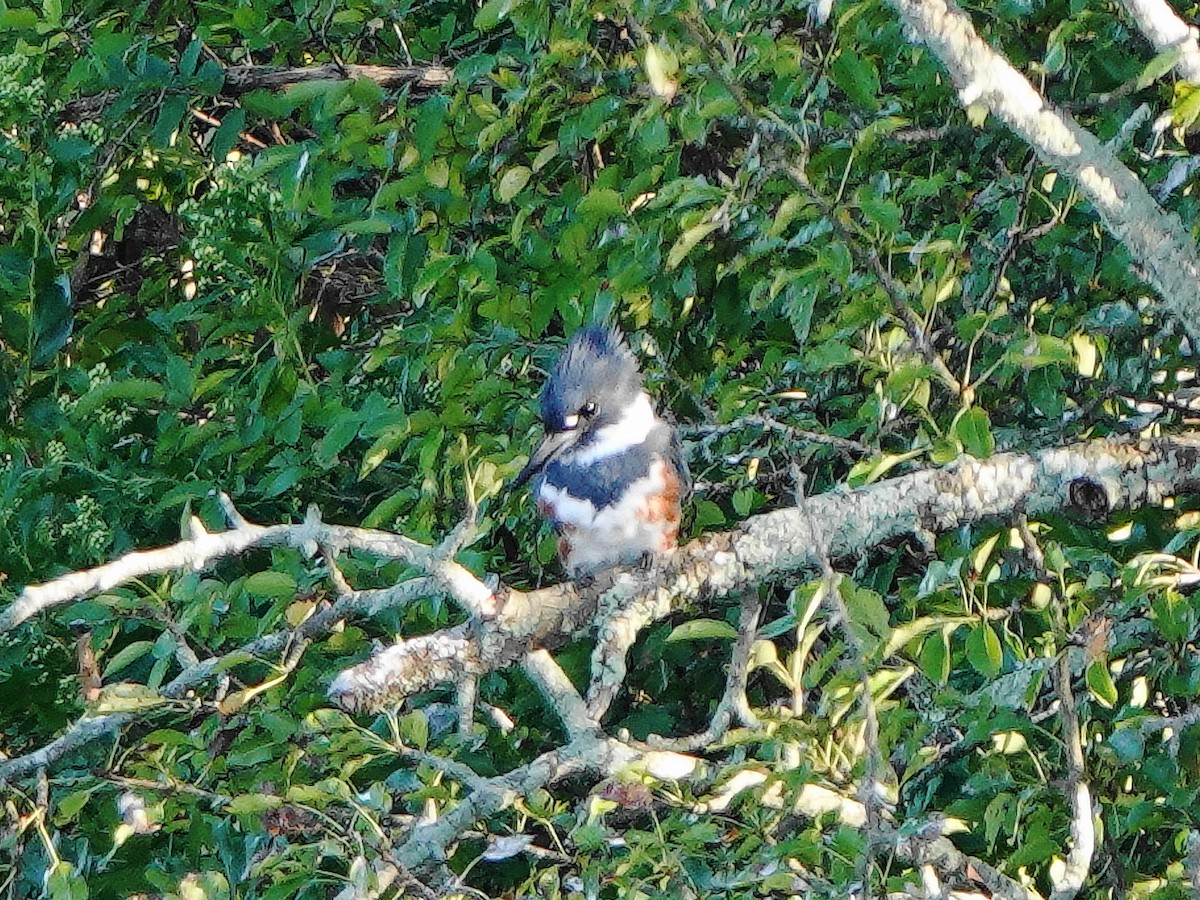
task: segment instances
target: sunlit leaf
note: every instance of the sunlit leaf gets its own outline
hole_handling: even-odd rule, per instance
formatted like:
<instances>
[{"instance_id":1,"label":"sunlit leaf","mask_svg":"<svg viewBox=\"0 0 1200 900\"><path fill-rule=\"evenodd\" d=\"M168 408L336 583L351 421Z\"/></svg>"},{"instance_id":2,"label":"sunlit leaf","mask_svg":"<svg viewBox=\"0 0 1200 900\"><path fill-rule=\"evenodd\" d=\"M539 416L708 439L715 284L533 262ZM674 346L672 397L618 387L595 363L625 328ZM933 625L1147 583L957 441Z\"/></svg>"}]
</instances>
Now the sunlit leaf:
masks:
<instances>
[{"instance_id":1,"label":"sunlit leaf","mask_svg":"<svg viewBox=\"0 0 1200 900\"><path fill-rule=\"evenodd\" d=\"M709 619L695 619L675 627L667 637L668 642L683 641L710 640L731 640L736 638L738 633L736 629L724 621Z\"/></svg>"},{"instance_id":2,"label":"sunlit leaf","mask_svg":"<svg viewBox=\"0 0 1200 900\"><path fill-rule=\"evenodd\" d=\"M503 202L510 202L528 183L532 174L531 170L524 166L515 166L506 170L499 182L496 193L497 199Z\"/></svg>"}]
</instances>

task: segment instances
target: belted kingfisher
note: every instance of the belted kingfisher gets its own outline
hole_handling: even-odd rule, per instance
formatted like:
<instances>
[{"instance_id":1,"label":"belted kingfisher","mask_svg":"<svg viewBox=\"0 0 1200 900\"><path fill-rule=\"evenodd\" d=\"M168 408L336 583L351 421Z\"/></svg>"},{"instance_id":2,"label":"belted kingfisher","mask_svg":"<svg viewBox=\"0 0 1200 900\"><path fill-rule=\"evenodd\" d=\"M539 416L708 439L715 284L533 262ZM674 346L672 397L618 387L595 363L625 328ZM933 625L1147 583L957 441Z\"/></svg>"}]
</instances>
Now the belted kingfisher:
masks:
<instances>
[{"instance_id":1,"label":"belted kingfisher","mask_svg":"<svg viewBox=\"0 0 1200 900\"><path fill-rule=\"evenodd\" d=\"M637 362L617 328L594 324L575 333L558 359L541 395L541 414L547 433L513 484L515 488L537 474L532 491L540 514L552 525L558 537L558 556L569 578L583 578L609 567L636 563L677 546L682 505L692 488L677 429L657 415L643 385Z\"/></svg>"}]
</instances>

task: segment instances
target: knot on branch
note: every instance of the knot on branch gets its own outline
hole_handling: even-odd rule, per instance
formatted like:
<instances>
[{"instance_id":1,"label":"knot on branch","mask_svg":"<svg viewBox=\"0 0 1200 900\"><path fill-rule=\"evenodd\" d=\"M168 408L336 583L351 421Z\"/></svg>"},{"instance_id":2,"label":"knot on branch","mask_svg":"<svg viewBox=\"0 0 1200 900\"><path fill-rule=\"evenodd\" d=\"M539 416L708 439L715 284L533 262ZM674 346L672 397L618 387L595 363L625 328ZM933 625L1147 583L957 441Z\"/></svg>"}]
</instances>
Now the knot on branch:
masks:
<instances>
[{"instance_id":1,"label":"knot on branch","mask_svg":"<svg viewBox=\"0 0 1200 900\"><path fill-rule=\"evenodd\" d=\"M1070 507L1086 520L1096 522L1106 519L1111 512L1112 504L1107 491L1103 485L1093 479L1085 477L1075 478L1070 484L1068 492Z\"/></svg>"}]
</instances>

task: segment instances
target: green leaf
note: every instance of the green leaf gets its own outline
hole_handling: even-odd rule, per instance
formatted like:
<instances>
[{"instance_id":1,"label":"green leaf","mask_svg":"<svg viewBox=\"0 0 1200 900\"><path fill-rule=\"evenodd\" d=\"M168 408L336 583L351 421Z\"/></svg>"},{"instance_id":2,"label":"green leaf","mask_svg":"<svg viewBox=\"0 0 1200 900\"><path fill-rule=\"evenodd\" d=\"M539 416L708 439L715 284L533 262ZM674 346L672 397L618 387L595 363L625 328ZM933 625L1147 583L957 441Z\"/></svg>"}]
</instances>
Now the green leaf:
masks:
<instances>
[{"instance_id":1,"label":"green leaf","mask_svg":"<svg viewBox=\"0 0 1200 900\"><path fill-rule=\"evenodd\" d=\"M674 270L698 243L721 226L719 221L708 221L707 215L704 221L688 229L675 241L668 254L666 264L668 270Z\"/></svg>"},{"instance_id":2,"label":"green leaf","mask_svg":"<svg viewBox=\"0 0 1200 900\"><path fill-rule=\"evenodd\" d=\"M342 226L342 230L348 234L389 234L393 229L392 223L380 216L348 222Z\"/></svg>"},{"instance_id":3,"label":"green leaf","mask_svg":"<svg viewBox=\"0 0 1200 900\"><path fill-rule=\"evenodd\" d=\"M55 820L59 822L70 822L75 820L82 809L86 806L92 795L94 789L86 789L72 792L61 798L55 806Z\"/></svg>"},{"instance_id":4,"label":"green leaf","mask_svg":"<svg viewBox=\"0 0 1200 900\"><path fill-rule=\"evenodd\" d=\"M899 230L902 220L901 208L889 198L880 197L868 192L861 192L858 201L865 218L875 224L889 234Z\"/></svg>"},{"instance_id":5,"label":"green leaf","mask_svg":"<svg viewBox=\"0 0 1200 900\"><path fill-rule=\"evenodd\" d=\"M535 157L532 164L532 171L538 172L559 155L559 145L557 141L551 141L540 150Z\"/></svg>"},{"instance_id":6,"label":"green leaf","mask_svg":"<svg viewBox=\"0 0 1200 900\"><path fill-rule=\"evenodd\" d=\"M1047 335L1038 335L1030 337L1023 337L1013 341L1007 355L1008 361L1020 366L1031 369L1049 365L1058 365L1074 368L1075 357L1073 349L1067 341Z\"/></svg>"},{"instance_id":7,"label":"green leaf","mask_svg":"<svg viewBox=\"0 0 1200 900\"><path fill-rule=\"evenodd\" d=\"M404 743L421 751L425 751L427 747L429 738L429 725L428 720L424 712L417 710L402 717L399 721L399 734Z\"/></svg>"},{"instance_id":8,"label":"green leaf","mask_svg":"<svg viewBox=\"0 0 1200 900\"><path fill-rule=\"evenodd\" d=\"M1107 662L1103 660L1093 660L1086 666L1085 679L1090 693L1100 704L1109 709L1114 708L1118 700L1118 692L1109 672Z\"/></svg>"},{"instance_id":9,"label":"green leaf","mask_svg":"<svg viewBox=\"0 0 1200 900\"><path fill-rule=\"evenodd\" d=\"M31 364L39 367L47 364L66 343L71 333L74 322L69 277L62 274L38 289L33 301L33 346L31 356Z\"/></svg>"},{"instance_id":10,"label":"green leaf","mask_svg":"<svg viewBox=\"0 0 1200 900\"><path fill-rule=\"evenodd\" d=\"M719 506L711 501L698 497L693 503L694 523L697 530L704 530L723 525L726 521L726 517Z\"/></svg>"},{"instance_id":11,"label":"green leaf","mask_svg":"<svg viewBox=\"0 0 1200 900\"><path fill-rule=\"evenodd\" d=\"M889 656L902 649L914 640L934 630L939 630L945 635L949 635L960 626L974 621L967 617L959 617L951 618L936 616L923 616L894 628L885 647L885 655Z\"/></svg>"},{"instance_id":12,"label":"green leaf","mask_svg":"<svg viewBox=\"0 0 1200 900\"><path fill-rule=\"evenodd\" d=\"M55 161L66 163L76 163L90 156L95 149L94 145L89 141L73 135L68 135L63 138L51 141L49 145L50 154Z\"/></svg>"},{"instance_id":13,"label":"green leaf","mask_svg":"<svg viewBox=\"0 0 1200 900\"><path fill-rule=\"evenodd\" d=\"M517 4L519 0L487 0L474 17L474 27L482 31L488 31L496 27L504 18L508 17Z\"/></svg>"},{"instance_id":14,"label":"green leaf","mask_svg":"<svg viewBox=\"0 0 1200 900\"><path fill-rule=\"evenodd\" d=\"M268 570L255 573L247 577L243 585L245 591L252 596L267 597L282 599L294 597L297 590L297 583L291 575L278 571Z\"/></svg>"},{"instance_id":15,"label":"green leaf","mask_svg":"<svg viewBox=\"0 0 1200 900\"><path fill-rule=\"evenodd\" d=\"M75 420L83 420L89 417L100 407L114 400L124 400L135 406L149 400L160 400L165 392L161 384L144 379L128 379L121 381L115 381L99 384L78 400L72 412Z\"/></svg>"},{"instance_id":16,"label":"green leaf","mask_svg":"<svg viewBox=\"0 0 1200 900\"><path fill-rule=\"evenodd\" d=\"M41 20L33 10L7 8L0 11L0 31L21 31L35 29Z\"/></svg>"},{"instance_id":17,"label":"green leaf","mask_svg":"<svg viewBox=\"0 0 1200 900\"><path fill-rule=\"evenodd\" d=\"M277 497L289 491L303 480L307 473L306 469L299 465L293 465L282 469L260 483L260 489L265 497Z\"/></svg>"},{"instance_id":18,"label":"green leaf","mask_svg":"<svg viewBox=\"0 0 1200 900\"><path fill-rule=\"evenodd\" d=\"M212 59L206 59L200 65L198 72L193 78L191 82L193 89L206 96L214 96L220 93L225 84L225 72L221 65Z\"/></svg>"},{"instance_id":19,"label":"green leaf","mask_svg":"<svg viewBox=\"0 0 1200 900\"><path fill-rule=\"evenodd\" d=\"M1042 66L1047 74L1054 75L1061 71L1067 61L1066 48L1062 41L1055 40L1050 43L1043 58Z\"/></svg>"},{"instance_id":20,"label":"green leaf","mask_svg":"<svg viewBox=\"0 0 1200 900\"><path fill-rule=\"evenodd\" d=\"M872 112L879 107L880 81L878 72L872 61L857 55L848 49L842 49L830 68L830 75L834 82L852 101Z\"/></svg>"},{"instance_id":21,"label":"green leaf","mask_svg":"<svg viewBox=\"0 0 1200 900\"><path fill-rule=\"evenodd\" d=\"M1131 763L1139 762L1143 758L1145 750L1145 737L1140 728L1136 723L1128 727L1124 725L1117 727L1105 742L1116 754L1122 762Z\"/></svg>"},{"instance_id":22,"label":"green leaf","mask_svg":"<svg viewBox=\"0 0 1200 900\"><path fill-rule=\"evenodd\" d=\"M83 877L75 871L69 862L59 861L49 872L45 884L45 896L52 900L87 900L89 893L87 884Z\"/></svg>"},{"instance_id":23,"label":"green leaf","mask_svg":"<svg viewBox=\"0 0 1200 900\"><path fill-rule=\"evenodd\" d=\"M1174 47L1158 54L1147 63L1137 78L1135 90L1141 91L1167 74L1174 68L1182 53L1182 47Z\"/></svg>"},{"instance_id":24,"label":"green leaf","mask_svg":"<svg viewBox=\"0 0 1200 900\"><path fill-rule=\"evenodd\" d=\"M408 424L404 423L395 425L388 428L378 437L364 456L359 469L359 480L363 479L385 461L409 436Z\"/></svg>"},{"instance_id":25,"label":"green leaf","mask_svg":"<svg viewBox=\"0 0 1200 900\"><path fill-rule=\"evenodd\" d=\"M454 270L461 262L460 257L453 255L439 255L428 260L415 280L412 290L412 298L414 305L419 307L423 305L431 292L435 289L442 278Z\"/></svg>"},{"instance_id":26,"label":"green leaf","mask_svg":"<svg viewBox=\"0 0 1200 900\"><path fill-rule=\"evenodd\" d=\"M991 625L985 622L972 629L968 635L966 645L967 660L978 672L986 677L993 678L999 674L1002 661L1002 648L999 639Z\"/></svg>"},{"instance_id":27,"label":"green leaf","mask_svg":"<svg viewBox=\"0 0 1200 900\"><path fill-rule=\"evenodd\" d=\"M874 591L854 584L849 578L843 578L839 586L839 590L849 612L852 624L863 630L873 638L889 638L891 634L890 615L881 595Z\"/></svg>"},{"instance_id":28,"label":"green leaf","mask_svg":"<svg viewBox=\"0 0 1200 900\"><path fill-rule=\"evenodd\" d=\"M1196 616L1190 603L1173 592L1165 592L1151 601L1151 620L1156 630L1167 640L1173 642L1180 642L1188 639L1196 625Z\"/></svg>"},{"instance_id":29,"label":"green leaf","mask_svg":"<svg viewBox=\"0 0 1200 900\"><path fill-rule=\"evenodd\" d=\"M886 454L880 457L863 460L855 464L851 469L847 478L848 486L856 487L875 482L897 465L919 457L925 452L921 448L899 454Z\"/></svg>"},{"instance_id":30,"label":"green leaf","mask_svg":"<svg viewBox=\"0 0 1200 900\"><path fill-rule=\"evenodd\" d=\"M754 497L754 491L752 487L744 486L735 490L731 501L735 512L739 518L745 519L749 515Z\"/></svg>"},{"instance_id":31,"label":"green leaf","mask_svg":"<svg viewBox=\"0 0 1200 900\"><path fill-rule=\"evenodd\" d=\"M922 645L919 657L921 669L935 683L944 685L948 680L950 672L950 664L951 658L948 632L940 631L927 637Z\"/></svg>"},{"instance_id":32,"label":"green leaf","mask_svg":"<svg viewBox=\"0 0 1200 900\"><path fill-rule=\"evenodd\" d=\"M300 82L289 85L284 93L285 100L294 107L310 103L315 100L326 99L332 102L347 94L351 83L333 80L317 80Z\"/></svg>"},{"instance_id":33,"label":"green leaf","mask_svg":"<svg viewBox=\"0 0 1200 900\"><path fill-rule=\"evenodd\" d=\"M243 746L227 754L226 761L230 767L246 768L258 766L271 759L276 750L270 743L265 743Z\"/></svg>"},{"instance_id":34,"label":"green leaf","mask_svg":"<svg viewBox=\"0 0 1200 900\"><path fill-rule=\"evenodd\" d=\"M362 423L359 414L353 411L346 411L337 417L320 442L317 448L316 461L324 467L333 466L337 461L338 455L344 450L357 435Z\"/></svg>"},{"instance_id":35,"label":"green leaf","mask_svg":"<svg viewBox=\"0 0 1200 900\"><path fill-rule=\"evenodd\" d=\"M234 815L255 815L265 811L277 808L283 805L283 799L277 796L261 793L252 793L239 795L232 798L225 808Z\"/></svg>"},{"instance_id":36,"label":"green leaf","mask_svg":"<svg viewBox=\"0 0 1200 900\"><path fill-rule=\"evenodd\" d=\"M189 98L182 94L174 94L166 99L159 110L159 114L152 133L152 140L159 147L169 147L172 137L179 128L182 120L188 109Z\"/></svg>"},{"instance_id":37,"label":"green leaf","mask_svg":"<svg viewBox=\"0 0 1200 900\"><path fill-rule=\"evenodd\" d=\"M155 645L153 641L141 640L129 644L107 659L103 672L103 676L106 680L129 665L153 653Z\"/></svg>"},{"instance_id":38,"label":"green leaf","mask_svg":"<svg viewBox=\"0 0 1200 900\"><path fill-rule=\"evenodd\" d=\"M241 131L245 127L246 113L243 108L239 107L227 112L216 130L209 146L210 155L218 162L224 161L239 138Z\"/></svg>"},{"instance_id":39,"label":"green leaf","mask_svg":"<svg viewBox=\"0 0 1200 900\"><path fill-rule=\"evenodd\" d=\"M496 193L497 199L506 203L511 201L528 183L532 174L531 170L525 166L514 166L505 171L499 182Z\"/></svg>"},{"instance_id":40,"label":"green leaf","mask_svg":"<svg viewBox=\"0 0 1200 900\"><path fill-rule=\"evenodd\" d=\"M405 492L397 492L386 497L378 503L363 517L362 526L368 528L380 528L388 526L401 512L412 503L412 498Z\"/></svg>"},{"instance_id":41,"label":"green leaf","mask_svg":"<svg viewBox=\"0 0 1200 900\"><path fill-rule=\"evenodd\" d=\"M576 208L576 212L580 219L592 227L616 217L625 216L625 206L620 194L616 190L601 188L593 188L579 203Z\"/></svg>"},{"instance_id":42,"label":"green leaf","mask_svg":"<svg viewBox=\"0 0 1200 900\"><path fill-rule=\"evenodd\" d=\"M202 46L200 41L193 39L184 50L180 57L178 65L178 70L180 75L185 78L190 78L195 72L200 53Z\"/></svg>"},{"instance_id":43,"label":"green leaf","mask_svg":"<svg viewBox=\"0 0 1200 900\"><path fill-rule=\"evenodd\" d=\"M1175 97L1171 107L1172 123L1175 127L1188 129L1200 118L1200 86L1182 82L1176 86Z\"/></svg>"},{"instance_id":44,"label":"green leaf","mask_svg":"<svg viewBox=\"0 0 1200 900\"><path fill-rule=\"evenodd\" d=\"M973 407L962 412L955 421L954 432L965 452L979 459L987 458L994 452L995 443L988 414L981 407Z\"/></svg>"},{"instance_id":45,"label":"green leaf","mask_svg":"<svg viewBox=\"0 0 1200 900\"><path fill-rule=\"evenodd\" d=\"M718 620L702 618L683 623L673 629L666 639L669 642L704 640L732 640L737 638L738 634L737 630L726 622Z\"/></svg>"}]
</instances>

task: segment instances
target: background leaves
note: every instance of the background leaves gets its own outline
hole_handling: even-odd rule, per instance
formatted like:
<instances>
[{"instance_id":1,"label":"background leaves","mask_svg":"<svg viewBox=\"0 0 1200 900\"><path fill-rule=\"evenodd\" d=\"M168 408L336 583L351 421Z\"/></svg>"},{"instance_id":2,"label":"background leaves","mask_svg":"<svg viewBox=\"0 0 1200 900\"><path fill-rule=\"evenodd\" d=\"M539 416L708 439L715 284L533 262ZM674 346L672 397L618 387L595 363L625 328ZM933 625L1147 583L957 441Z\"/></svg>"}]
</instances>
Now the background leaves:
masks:
<instances>
[{"instance_id":1,"label":"background leaves","mask_svg":"<svg viewBox=\"0 0 1200 900\"><path fill-rule=\"evenodd\" d=\"M176 538L185 512L220 528L219 489L256 521L294 520L314 501L328 519L436 539L463 515L469 485L484 504L485 534L461 558L518 586L558 580L552 545L523 500L496 493L523 463L537 433L534 398L561 339L592 317L612 314L631 334L655 396L686 426L699 493L691 528L713 530L795 499L794 462L812 494L972 456L1192 423L1192 353L1138 280L1137 267L1062 178L1042 169L1016 137L963 113L933 57L908 43L892 13L879 3L839 3L828 22L788 3L606 5L460 2L115 6L97 1L7 8L0 60L0 559L5 591ZM482 825L565 853L476 863L467 881L488 893L819 892L838 897L863 878L863 834L827 821L798 821L749 790L722 815L696 816L681 791L707 792L743 770L768 772L788 791L810 781L850 786L866 771L859 700L869 690L879 710L878 752L894 771L898 822L948 815L967 824L959 846L1044 888L1068 835L1048 660L1070 655L1105 845L1089 889L1097 895L1183 891L1187 836L1197 828L1195 729L1158 730L1162 715L1185 714L1197 693L1197 601L1167 576L1187 569L1198 536L1190 497L1110 523L1063 519L1029 524L1044 558L1040 572L1014 523L994 523L837 562L849 578L842 595L864 655L857 661L810 586L768 586L751 696L771 728L738 735L707 786L641 784L602 801L571 784ZM163 703L113 745L89 747L49 774L47 840L22 824L41 802L30 784L10 788L0 866L10 896L205 892L209 896L323 896L376 882L388 831L456 800L458 786L402 749L449 755L485 774L511 769L558 742L557 721L517 671L488 675L480 694L516 724L455 736L441 696L419 697L398 721L357 722L329 711L324 692L332 675L382 641L456 622L457 611L432 603L345 627L278 684L269 660L236 667L222 708ZM296 620L325 598L319 566L285 550L124 587L0 637L0 749L10 757L40 747L97 703L147 703L187 650L217 654ZM1191 149L1194 96L1111 9L1056 3L1000 5L972 17L987 38L1105 141L1143 105L1173 116L1173 128L1138 127L1121 155L1189 226L1197 219L1190 178L1173 167ZM718 697L736 610L716 607L648 629L609 724L640 736L702 729ZM232 91L224 67L408 63L450 65L456 78L442 92L349 79ZM401 569L350 557L345 574L359 588L393 583ZM94 653L107 692L91 698L78 685L80 643ZM586 677L588 647L569 645L559 658L577 680ZM910 875L882 866L865 876L895 891ZM132 791L147 807L142 831L118 801ZM461 872L484 850L468 839L451 860Z\"/></svg>"}]
</instances>

